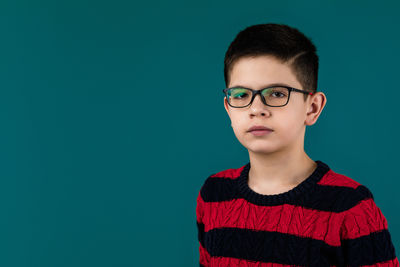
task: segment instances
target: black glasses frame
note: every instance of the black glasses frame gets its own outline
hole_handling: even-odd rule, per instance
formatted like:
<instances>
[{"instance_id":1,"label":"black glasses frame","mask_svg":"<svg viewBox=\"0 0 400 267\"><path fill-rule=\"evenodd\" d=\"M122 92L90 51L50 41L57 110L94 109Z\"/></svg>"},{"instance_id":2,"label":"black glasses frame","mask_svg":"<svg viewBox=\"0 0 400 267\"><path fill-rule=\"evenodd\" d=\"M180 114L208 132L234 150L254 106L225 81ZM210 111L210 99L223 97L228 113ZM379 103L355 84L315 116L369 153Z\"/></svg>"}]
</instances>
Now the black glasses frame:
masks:
<instances>
[{"instance_id":1,"label":"black glasses frame","mask_svg":"<svg viewBox=\"0 0 400 267\"><path fill-rule=\"evenodd\" d=\"M234 108L243 108L248 106L251 105L256 95L259 94L263 103L268 106L275 107L281 107L287 105L289 101L290 97L292 91L303 93L309 95L313 95L313 93L311 92L287 86L281 85L274 85L276 86L272 86L264 88L259 90L255 90L253 89L240 86L227 88L223 89L222 91L226 97L229 105L230 106ZM282 87L287 88L289 92L287 102L283 105L276 106L267 104L265 99L263 95L261 93L263 90L271 88L275 88L276 87ZM236 88L249 89L252 93L252 98L249 104L245 106L233 106L229 103L228 90L233 89Z\"/></svg>"}]
</instances>

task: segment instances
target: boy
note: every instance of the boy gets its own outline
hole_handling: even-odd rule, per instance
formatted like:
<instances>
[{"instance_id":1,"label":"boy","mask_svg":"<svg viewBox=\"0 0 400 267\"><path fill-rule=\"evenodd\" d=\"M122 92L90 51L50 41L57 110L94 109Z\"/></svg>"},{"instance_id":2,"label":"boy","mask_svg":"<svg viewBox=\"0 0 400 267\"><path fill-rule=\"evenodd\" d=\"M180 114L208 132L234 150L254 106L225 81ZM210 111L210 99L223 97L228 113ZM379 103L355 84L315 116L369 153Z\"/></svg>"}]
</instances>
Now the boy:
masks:
<instances>
[{"instance_id":1,"label":"boy","mask_svg":"<svg viewBox=\"0 0 400 267\"><path fill-rule=\"evenodd\" d=\"M316 122L327 101L323 92L317 92L318 57L315 46L307 37L296 29L283 24L260 24L246 28L238 34L226 52L224 70L226 88L224 92L224 106L230 118L233 130L240 143L248 149L250 162L240 168L224 170L208 176L198 194L196 210L200 258L200 266L374 266L399 266L386 219L375 203L372 193L367 187L344 175L335 172L325 163L319 160L315 161L308 157L303 148L305 129Z\"/></svg>"}]
</instances>

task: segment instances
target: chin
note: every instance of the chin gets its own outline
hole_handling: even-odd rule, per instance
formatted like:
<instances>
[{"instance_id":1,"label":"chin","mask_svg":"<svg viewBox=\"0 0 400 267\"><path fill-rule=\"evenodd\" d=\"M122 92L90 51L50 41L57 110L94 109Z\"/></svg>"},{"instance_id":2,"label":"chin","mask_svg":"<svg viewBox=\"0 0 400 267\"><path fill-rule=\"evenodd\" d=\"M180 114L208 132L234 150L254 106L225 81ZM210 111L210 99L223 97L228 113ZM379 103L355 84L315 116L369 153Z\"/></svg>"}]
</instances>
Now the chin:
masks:
<instances>
[{"instance_id":1,"label":"chin","mask_svg":"<svg viewBox=\"0 0 400 267\"><path fill-rule=\"evenodd\" d=\"M270 154L274 152L276 152L276 150L274 149L263 149L257 148L259 149L253 149L249 148L248 150L252 152L252 153L259 154Z\"/></svg>"},{"instance_id":2,"label":"chin","mask_svg":"<svg viewBox=\"0 0 400 267\"><path fill-rule=\"evenodd\" d=\"M248 150L253 152L254 153L261 153L265 154L267 153L271 153L277 150L278 149L275 144L272 144L265 140L255 140L257 141L249 142L241 142L243 146L247 148Z\"/></svg>"}]
</instances>

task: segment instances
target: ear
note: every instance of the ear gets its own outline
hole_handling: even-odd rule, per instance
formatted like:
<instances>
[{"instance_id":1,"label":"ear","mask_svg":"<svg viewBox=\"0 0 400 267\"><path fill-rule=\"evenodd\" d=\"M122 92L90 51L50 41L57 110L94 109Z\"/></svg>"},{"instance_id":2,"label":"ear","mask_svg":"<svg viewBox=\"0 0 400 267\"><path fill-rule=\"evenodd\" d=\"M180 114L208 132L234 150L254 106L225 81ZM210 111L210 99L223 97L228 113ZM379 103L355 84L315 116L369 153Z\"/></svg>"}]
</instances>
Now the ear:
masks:
<instances>
[{"instance_id":1,"label":"ear","mask_svg":"<svg viewBox=\"0 0 400 267\"><path fill-rule=\"evenodd\" d=\"M229 106L225 95L224 100L224 107L230 118L230 113Z\"/></svg>"},{"instance_id":2,"label":"ear","mask_svg":"<svg viewBox=\"0 0 400 267\"><path fill-rule=\"evenodd\" d=\"M224 98L224 107L231 121L231 126L232 124L232 122L230 114L230 107L227 101L226 96Z\"/></svg>"},{"instance_id":3,"label":"ear","mask_svg":"<svg viewBox=\"0 0 400 267\"><path fill-rule=\"evenodd\" d=\"M309 101L307 101L307 111L305 123L307 125L311 125L315 124L323 109L327 102L327 98L323 92L317 92L313 95L312 95Z\"/></svg>"}]
</instances>

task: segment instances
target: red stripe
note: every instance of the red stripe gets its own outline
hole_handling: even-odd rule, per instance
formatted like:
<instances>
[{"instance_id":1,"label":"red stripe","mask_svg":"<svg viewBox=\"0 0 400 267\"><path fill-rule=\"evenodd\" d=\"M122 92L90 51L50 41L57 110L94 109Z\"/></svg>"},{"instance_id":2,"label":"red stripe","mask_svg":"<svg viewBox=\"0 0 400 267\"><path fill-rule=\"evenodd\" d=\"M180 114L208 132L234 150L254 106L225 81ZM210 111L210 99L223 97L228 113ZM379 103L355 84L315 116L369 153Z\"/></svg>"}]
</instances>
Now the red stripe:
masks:
<instances>
[{"instance_id":1,"label":"red stripe","mask_svg":"<svg viewBox=\"0 0 400 267\"><path fill-rule=\"evenodd\" d=\"M362 265L362 267L369 267L367 266L376 267L399 267L399 262L397 256L395 259L388 261L378 263L371 265Z\"/></svg>"},{"instance_id":2,"label":"red stripe","mask_svg":"<svg viewBox=\"0 0 400 267\"><path fill-rule=\"evenodd\" d=\"M289 267L292 265L288 265L276 263L270 263L256 262L243 259L232 258L228 257L212 257L209 263L203 264L204 266L209 267L214 266L218 266L223 267L221 266L238 267L242 266L253 267ZM395 259L371 265L364 265L361 267L369 267L367 266L376 267L399 267L399 262L397 258L395 258ZM333 267L334 265L330 266Z\"/></svg>"},{"instance_id":3,"label":"red stripe","mask_svg":"<svg viewBox=\"0 0 400 267\"><path fill-rule=\"evenodd\" d=\"M205 225L205 232L215 228L227 227L257 230L258 231L272 231L291 234L326 241L324 242L335 247L340 245L340 238L339 234L340 226L343 218L340 214L329 212L309 209L299 206L286 204L275 206L260 206L250 203L243 199L233 199L235 200L220 202L203 202L204 214L203 221Z\"/></svg>"},{"instance_id":4,"label":"red stripe","mask_svg":"<svg viewBox=\"0 0 400 267\"><path fill-rule=\"evenodd\" d=\"M330 169L322 178L318 183L319 185L334 186L338 186L349 187L355 189L361 184L358 182L349 177L342 174L337 173Z\"/></svg>"},{"instance_id":5,"label":"red stripe","mask_svg":"<svg viewBox=\"0 0 400 267\"><path fill-rule=\"evenodd\" d=\"M235 179L239 177L242 171L246 165L241 166L243 167L237 168L232 168L221 171L214 174L209 177L223 178L234 179Z\"/></svg>"},{"instance_id":6,"label":"red stripe","mask_svg":"<svg viewBox=\"0 0 400 267\"><path fill-rule=\"evenodd\" d=\"M342 239L351 239L356 238L367 235L380 230L388 229L388 224L386 219L382 213L380 209L376 204L373 199L367 199L362 201L352 208L344 212L344 220L343 222L344 226L340 234Z\"/></svg>"},{"instance_id":7,"label":"red stripe","mask_svg":"<svg viewBox=\"0 0 400 267\"><path fill-rule=\"evenodd\" d=\"M355 180L345 175L338 173L334 172L331 168L328 171L317 184L324 185L338 186L349 187L355 189L361 184ZM245 165L241 166L243 167L237 168L233 168L224 170L216 173L210 176L211 178L215 177L216 178L220 178L235 179L239 177Z\"/></svg>"},{"instance_id":8,"label":"red stripe","mask_svg":"<svg viewBox=\"0 0 400 267\"><path fill-rule=\"evenodd\" d=\"M199 263L205 266L210 266L210 261L211 257L207 250L202 246L200 242L198 242L199 244L199 255L200 255L199 259Z\"/></svg>"}]
</instances>

